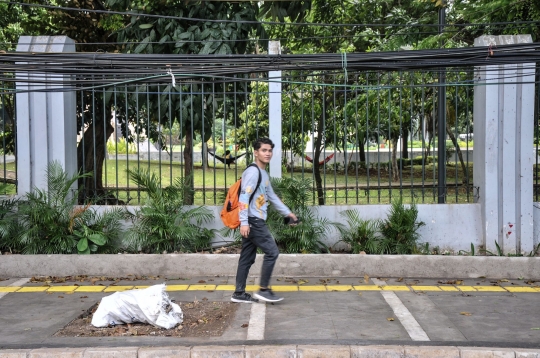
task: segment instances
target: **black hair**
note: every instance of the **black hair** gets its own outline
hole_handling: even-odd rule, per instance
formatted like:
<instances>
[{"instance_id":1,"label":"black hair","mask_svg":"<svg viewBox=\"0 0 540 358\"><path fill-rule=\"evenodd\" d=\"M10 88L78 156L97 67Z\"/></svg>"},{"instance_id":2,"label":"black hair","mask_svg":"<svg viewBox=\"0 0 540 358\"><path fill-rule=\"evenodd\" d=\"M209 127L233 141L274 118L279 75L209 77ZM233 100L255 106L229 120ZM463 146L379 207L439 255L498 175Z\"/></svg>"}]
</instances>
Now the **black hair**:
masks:
<instances>
[{"instance_id":1,"label":"black hair","mask_svg":"<svg viewBox=\"0 0 540 358\"><path fill-rule=\"evenodd\" d=\"M262 144L267 144L271 145L272 150L275 146L271 139L264 137L262 137L257 139L253 142L253 149L255 150L259 150Z\"/></svg>"},{"instance_id":2,"label":"black hair","mask_svg":"<svg viewBox=\"0 0 540 358\"><path fill-rule=\"evenodd\" d=\"M230 154L230 150L226 150L225 154L227 155Z\"/></svg>"}]
</instances>

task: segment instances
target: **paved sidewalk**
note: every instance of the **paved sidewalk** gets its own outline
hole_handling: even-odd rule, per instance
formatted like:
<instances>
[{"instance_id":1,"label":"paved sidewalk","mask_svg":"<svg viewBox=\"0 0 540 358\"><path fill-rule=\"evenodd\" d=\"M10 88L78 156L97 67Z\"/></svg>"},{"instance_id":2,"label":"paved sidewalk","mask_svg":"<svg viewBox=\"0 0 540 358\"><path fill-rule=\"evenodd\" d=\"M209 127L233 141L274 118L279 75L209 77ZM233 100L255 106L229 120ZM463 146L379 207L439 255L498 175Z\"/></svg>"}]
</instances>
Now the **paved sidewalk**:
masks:
<instances>
[{"instance_id":1,"label":"paved sidewalk","mask_svg":"<svg viewBox=\"0 0 540 358\"><path fill-rule=\"evenodd\" d=\"M354 277L340 278L310 277L273 277L272 285L286 300L275 304L240 304L236 316L221 337L202 338L154 337L52 337L55 333L102 298L120 290L140 288L166 281L170 297L180 302L206 298L211 301L229 301L234 288L234 276L202 276L198 277L163 277L134 281L76 281L57 284L42 282L31 283L19 278L0 281L0 357L172 357L171 348L142 348L147 347L176 347L178 356L192 357L211 356L249 357L254 356L326 356L330 349L335 357L375 357L386 351L388 357L410 356L435 357L540 357L540 288L536 282L524 280L464 279L417 279ZM258 278L249 277L249 289L257 289ZM23 349L20 353L12 352L8 356L6 349ZM469 350L473 347L483 347L481 351ZM231 352L219 356L216 351ZM60 347L61 351L45 350Z\"/></svg>"}]
</instances>

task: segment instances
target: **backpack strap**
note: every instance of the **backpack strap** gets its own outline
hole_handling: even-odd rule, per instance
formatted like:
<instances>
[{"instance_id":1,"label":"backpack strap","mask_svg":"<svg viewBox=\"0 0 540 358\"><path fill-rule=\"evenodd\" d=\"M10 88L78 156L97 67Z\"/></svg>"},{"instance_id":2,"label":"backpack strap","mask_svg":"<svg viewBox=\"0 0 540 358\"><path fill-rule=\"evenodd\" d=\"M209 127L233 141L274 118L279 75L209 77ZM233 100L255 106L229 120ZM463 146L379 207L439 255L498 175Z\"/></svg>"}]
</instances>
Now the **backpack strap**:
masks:
<instances>
[{"instance_id":1,"label":"backpack strap","mask_svg":"<svg viewBox=\"0 0 540 358\"><path fill-rule=\"evenodd\" d=\"M262 176L260 170L256 164L255 163L251 163L246 169L246 170L250 167L257 167L259 174L257 184L254 190L249 199L249 201L248 205L251 204L251 203L256 192L260 186L260 184L262 180ZM239 189L238 194L240 196L241 189L240 191Z\"/></svg>"}]
</instances>

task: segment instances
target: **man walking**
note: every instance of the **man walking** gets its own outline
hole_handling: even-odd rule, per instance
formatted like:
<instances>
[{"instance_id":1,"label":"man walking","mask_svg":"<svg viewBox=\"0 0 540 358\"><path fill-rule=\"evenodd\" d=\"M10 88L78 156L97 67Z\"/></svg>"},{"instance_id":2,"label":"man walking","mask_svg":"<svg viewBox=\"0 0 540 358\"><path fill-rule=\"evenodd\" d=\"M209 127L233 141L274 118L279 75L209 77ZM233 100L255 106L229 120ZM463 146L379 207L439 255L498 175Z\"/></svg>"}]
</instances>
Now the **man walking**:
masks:
<instances>
[{"instance_id":1,"label":"man walking","mask_svg":"<svg viewBox=\"0 0 540 358\"><path fill-rule=\"evenodd\" d=\"M269 138L259 138L253 144L255 162L256 166L249 166L242 175L241 190L239 201L240 233L242 237L242 249L239 260L236 278L236 289L230 300L234 302L243 302L247 303L258 302L258 299L269 302L277 302L284 299L275 295L269 287L270 278L276 261L279 255L278 247L266 224L268 205L269 201L279 213L290 218L293 223L298 221L296 216L276 195L270 183L270 179L265 169L272 157L274 145ZM250 268L255 261L257 249L258 247L265 253L260 280L260 291L254 294L255 299L245 292L246 282ZM253 194L253 200L249 201ZM261 180L258 186L259 181L259 175Z\"/></svg>"}]
</instances>

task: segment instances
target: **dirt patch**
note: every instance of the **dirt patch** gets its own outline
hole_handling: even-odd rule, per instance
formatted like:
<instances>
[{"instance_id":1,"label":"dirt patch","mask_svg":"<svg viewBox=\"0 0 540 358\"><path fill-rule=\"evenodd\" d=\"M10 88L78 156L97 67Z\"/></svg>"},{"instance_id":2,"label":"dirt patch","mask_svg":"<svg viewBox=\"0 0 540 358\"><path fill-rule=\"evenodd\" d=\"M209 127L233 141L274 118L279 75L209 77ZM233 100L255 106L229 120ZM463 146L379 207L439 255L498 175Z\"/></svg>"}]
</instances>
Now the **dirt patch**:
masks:
<instances>
[{"instance_id":1,"label":"dirt patch","mask_svg":"<svg viewBox=\"0 0 540 358\"><path fill-rule=\"evenodd\" d=\"M91 325L92 317L97 308L98 304L96 304L87 311L71 322L63 329L53 335L57 337L93 337L116 336L160 336L183 337L200 337L221 336L232 320L238 307L238 304L227 302L213 302L202 300L204 301L184 302L177 302L180 306L184 315L183 323L172 329L163 329L147 324L137 323L98 328Z\"/></svg>"}]
</instances>

